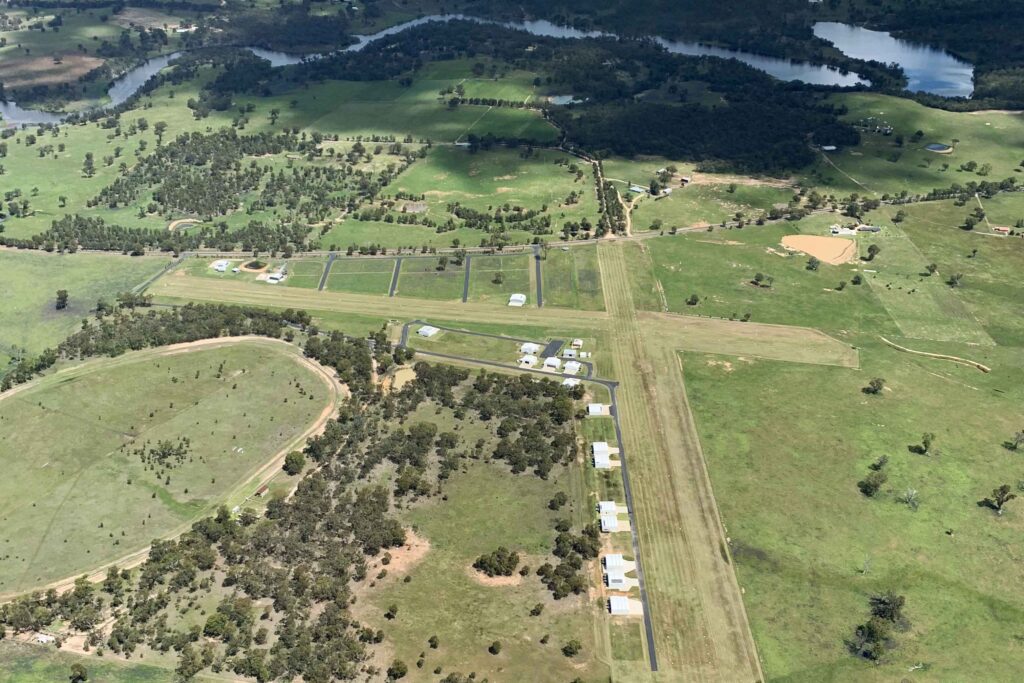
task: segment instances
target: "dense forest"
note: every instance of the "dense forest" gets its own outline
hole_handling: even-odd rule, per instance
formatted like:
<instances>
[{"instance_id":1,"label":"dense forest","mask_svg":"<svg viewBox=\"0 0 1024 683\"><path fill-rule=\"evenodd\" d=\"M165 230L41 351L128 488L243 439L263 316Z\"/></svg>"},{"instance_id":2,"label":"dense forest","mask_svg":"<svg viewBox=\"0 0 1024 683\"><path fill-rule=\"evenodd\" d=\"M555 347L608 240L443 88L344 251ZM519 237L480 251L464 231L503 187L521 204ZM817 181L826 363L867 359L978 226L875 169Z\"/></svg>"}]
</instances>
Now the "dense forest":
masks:
<instances>
[{"instance_id":1,"label":"dense forest","mask_svg":"<svg viewBox=\"0 0 1024 683\"><path fill-rule=\"evenodd\" d=\"M356 586L373 581L367 570L371 559L404 543L407 533L394 514L394 500L409 505L428 497L443 505L445 482L475 459L520 475L546 477L578 456L574 422L583 387L567 388L552 380L481 372L419 362L414 367L415 379L396 393L384 393L371 381L371 345L336 332L325 335L308 326L308 315L298 311L274 314L233 307L188 306L168 311L138 311L147 301L133 298L62 343L59 354L84 356L208 336L245 333L280 335L286 323L305 330L304 353L335 370L354 392L321 434L307 441L303 454L313 465L290 498L272 498L262 513L246 508L233 515L224 507L175 540L154 540L147 560L136 570L110 569L101 584L79 580L68 593L36 592L0 607L0 629L18 633L47 628L59 619L73 632L87 634L87 649L128 657L143 655L146 649L177 654L177 679L190 680L202 671L227 672L261 681L302 679L313 683L384 674L368 661L371 649L388 635L354 619L349 610ZM583 592L587 585L585 563L597 556L600 545L595 525L577 529L564 519L552 529L550 559L535 570L533 579L548 587L554 600ZM373 346L379 369L409 359L406 350L392 347L381 332ZM203 600L217 605L193 626L183 625L177 617L181 606ZM450 417L453 429L408 418L422 406ZM173 457L190 444L169 442L143 457ZM466 439L463 426L481 424L487 437ZM404 671L404 661L391 666Z\"/></svg>"}]
</instances>

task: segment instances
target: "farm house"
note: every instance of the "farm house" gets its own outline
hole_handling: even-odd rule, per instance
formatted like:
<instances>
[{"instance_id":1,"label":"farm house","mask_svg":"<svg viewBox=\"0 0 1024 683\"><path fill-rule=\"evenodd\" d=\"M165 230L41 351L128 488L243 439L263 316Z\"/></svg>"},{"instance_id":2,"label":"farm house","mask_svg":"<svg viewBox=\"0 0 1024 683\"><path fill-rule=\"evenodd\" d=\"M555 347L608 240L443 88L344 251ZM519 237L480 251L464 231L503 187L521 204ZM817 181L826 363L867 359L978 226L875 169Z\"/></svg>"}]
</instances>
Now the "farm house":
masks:
<instances>
[{"instance_id":1,"label":"farm house","mask_svg":"<svg viewBox=\"0 0 1024 683\"><path fill-rule=\"evenodd\" d=\"M435 336L440 330L436 327L428 325L425 325L420 327L417 331L417 335L425 338L429 338Z\"/></svg>"},{"instance_id":2,"label":"farm house","mask_svg":"<svg viewBox=\"0 0 1024 683\"><path fill-rule=\"evenodd\" d=\"M535 355L541 350L541 346L539 344L531 342L525 342L519 346L519 351L524 354Z\"/></svg>"}]
</instances>

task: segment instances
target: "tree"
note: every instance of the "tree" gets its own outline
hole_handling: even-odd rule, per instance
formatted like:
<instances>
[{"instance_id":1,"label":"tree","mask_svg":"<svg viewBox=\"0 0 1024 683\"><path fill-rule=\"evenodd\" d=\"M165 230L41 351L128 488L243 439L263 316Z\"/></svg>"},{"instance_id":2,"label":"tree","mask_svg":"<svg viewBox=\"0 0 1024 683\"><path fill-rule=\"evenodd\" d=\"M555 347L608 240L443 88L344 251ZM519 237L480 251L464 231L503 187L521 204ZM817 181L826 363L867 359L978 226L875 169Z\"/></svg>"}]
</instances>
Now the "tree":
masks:
<instances>
[{"instance_id":1,"label":"tree","mask_svg":"<svg viewBox=\"0 0 1024 683\"><path fill-rule=\"evenodd\" d=\"M559 490L549 502L548 507L552 510L557 510L564 506L568 501L568 497L566 493Z\"/></svg>"},{"instance_id":2,"label":"tree","mask_svg":"<svg viewBox=\"0 0 1024 683\"><path fill-rule=\"evenodd\" d=\"M84 683L89 680L86 667L80 663L76 663L71 666L71 672L68 680L72 683Z\"/></svg>"},{"instance_id":3,"label":"tree","mask_svg":"<svg viewBox=\"0 0 1024 683\"><path fill-rule=\"evenodd\" d=\"M929 263L926 267L927 274L930 276L935 274L937 272L938 268L937 264L933 263Z\"/></svg>"},{"instance_id":4,"label":"tree","mask_svg":"<svg viewBox=\"0 0 1024 683\"><path fill-rule=\"evenodd\" d=\"M497 271L492 280L492 283L496 285L501 285L504 281L504 276L502 271Z\"/></svg>"},{"instance_id":5,"label":"tree","mask_svg":"<svg viewBox=\"0 0 1024 683\"><path fill-rule=\"evenodd\" d=\"M305 457L301 451L293 451L288 453L284 462L283 468L286 473L293 476L299 474L305 466Z\"/></svg>"},{"instance_id":6,"label":"tree","mask_svg":"<svg viewBox=\"0 0 1024 683\"><path fill-rule=\"evenodd\" d=\"M867 251L867 256L865 260L869 261L873 261L876 256L880 253L881 249L877 244L870 244Z\"/></svg>"},{"instance_id":7,"label":"tree","mask_svg":"<svg viewBox=\"0 0 1024 683\"><path fill-rule=\"evenodd\" d=\"M500 642L496 640L492 642L488 648L488 652L493 655L497 655L501 653L502 646Z\"/></svg>"},{"instance_id":8,"label":"tree","mask_svg":"<svg viewBox=\"0 0 1024 683\"><path fill-rule=\"evenodd\" d=\"M806 269L810 271L817 271L820 266L821 261L817 258L812 256L808 260L806 265Z\"/></svg>"},{"instance_id":9,"label":"tree","mask_svg":"<svg viewBox=\"0 0 1024 683\"><path fill-rule=\"evenodd\" d=\"M874 497L887 480L887 474L882 470L870 471L865 478L857 483L858 488L865 497Z\"/></svg>"},{"instance_id":10,"label":"tree","mask_svg":"<svg viewBox=\"0 0 1024 683\"><path fill-rule=\"evenodd\" d=\"M391 680L397 680L403 678L407 675L408 671L407 665L403 662L401 660L395 659L387 670L387 677Z\"/></svg>"},{"instance_id":11,"label":"tree","mask_svg":"<svg viewBox=\"0 0 1024 683\"><path fill-rule=\"evenodd\" d=\"M879 394L883 391L885 384L885 380L882 378L874 378L869 381L867 386L862 389L862 392L866 394L875 395Z\"/></svg>"},{"instance_id":12,"label":"tree","mask_svg":"<svg viewBox=\"0 0 1024 683\"><path fill-rule=\"evenodd\" d=\"M686 301L687 306L694 306L698 305L699 301L698 295L694 293L690 295L690 296Z\"/></svg>"},{"instance_id":13,"label":"tree","mask_svg":"<svg viewBox=\"0 0 1024 683\"><path fill-rule=\"evenodd\" d=\"M1012 438L1003 444L1006 449L1017 451L1024 443L1024 429L1015 433Z\"/></svg>"},{"instance_id":14,"label":"tree","mask_svg":"<svg viewBox=\"0 0 1024 683\"><path fill-rule=\"evenodd\" d=\"M156 136L157 140L157 144L159 147L162 143L162 139L164 134L167 129L168 125L165 121L159 121L154 124L154 132Z\"/></svg>"},{"instance_id":15,"label":"tree","mask_svg":"<svg viewBox=\"0 0 1024 683\"><path fill-rule=\"evenodd\" d=\"M872 596L869 600L872 615L896 625L907 626L906 619L903 614L903 610L906 600L904 596L889 591L885 593Z\"/></svg>"},{"instance_id":16,"label":"tree","mask_svg":"<svg viewBox=\"0 0 1024 683\"><path fill-rule=\"evenodd\" d=\"M82 171L84 176L91 178L95 173L95 164L92 151L85 154Z\"/></svg>"},{"instance_id":17,"label":"tree","mask_svg":"<svg viewBox=\"0 0 1024 683\"><path fill-rule=\"evenodd\" d=\"M55 306L56 310L63 310L67 308L69 296L68 291L64 289L59 289L61 290L57 290L56 295Z\"/></svg>"},{"instance_id":18,"label":"tree","mask_svg":"<svg viewBox=\"0 0 1024 683\"><path fill-rule=\"evenodd\" d=\"M1009 484L1004 484L994 489L993 488L991 497L983 499L981 505L988 507L996 512L996 514L1001 516L1004 510L1004 506L1010 501L1016 498L1016 494L1012 493Z\"/></svg>"},{"instance_id":19,"label":"tree","mask_svg":"<svg viewBox=\"0 0 1024 683\"><path fill-rule=\"evenodd\" d=\"M661 185L657 179L652 179L650 183L649 190L650 194L656 197L661 194Z\"/></svg>"},{"instance_id":20,"label":"tree","mask_svg":"<svg viewBox=\"0 0 1024 683\"><path fill-rule=\"evenodd\" d=\"M955 273L948 278L947 283L951 288L957 288L959 287L963 277L963 273Z\"/></svg>"},{"instance_id":21,"label":"tree","mask_svg":"<svg viewBox=\"0 0 1024 683\"><path fill-rule=\"evenodd\" d=\"M432 635L428 640L428 644L431 649L437 649L439 646L439 640L437 635Z\"/></svg>"},{"instance_id":22,"label":"tree","mask_svg":"<svg viewBox=\"0 0 1024 683\"><path fill-rule=\"evenodd\" d=\"M582 649L582 644L577 639L572 639L562 647L562 654L567 657L572 657L579 653Z\"/></svg>"}]
</instances>

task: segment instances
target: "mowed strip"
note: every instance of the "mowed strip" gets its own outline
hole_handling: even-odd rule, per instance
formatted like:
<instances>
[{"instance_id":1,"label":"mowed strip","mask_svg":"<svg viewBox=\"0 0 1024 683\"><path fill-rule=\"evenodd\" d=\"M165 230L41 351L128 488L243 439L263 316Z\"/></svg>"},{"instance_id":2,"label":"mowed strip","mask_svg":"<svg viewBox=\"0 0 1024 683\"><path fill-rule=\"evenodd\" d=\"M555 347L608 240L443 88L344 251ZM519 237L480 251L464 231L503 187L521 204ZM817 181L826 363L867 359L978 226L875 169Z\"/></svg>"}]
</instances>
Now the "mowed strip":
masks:
<instances>
[{"instance_id":1,"label":"mowed strip","mask_svg":"<svg viewBox=\"0 0 1024 683\"><path fill-rule=\"evenodd\" d=\"M599 247L603 286L611 319L612 353L620 384L619 410L624 429L625 451L633 477L633 491L660 668L667 680L719 681L759 681L763 678L738 585L728 558L724 530L719 519L697 434L688 408L682 374L675 352L676 337L664 336L661 323L647 330L636 312L630 291L628 266L621 245L609 244Z\"/></svg>"},{"instance_id":2,"label":"mowed strip","mask_svg":"<svg viewBox=\"0 0 1024 683\"><path fill-rule=\"evenodd\" d=\"M365 294L310 290L299 288L283 288L261 283L223 281L191 276L182 269L158 280L147 291L155 295L188 300L254 305L280 308L285 307L348 313L383 315L390 319L463 320L484 322L494 324L534 324L546 326L556 326L568 323L591 328L602 328L608 319L607 313L549 308L512 308L502 305L470 302L454 305L450 302L405 298L387 298Z\"/></svg>"}]
</instances>

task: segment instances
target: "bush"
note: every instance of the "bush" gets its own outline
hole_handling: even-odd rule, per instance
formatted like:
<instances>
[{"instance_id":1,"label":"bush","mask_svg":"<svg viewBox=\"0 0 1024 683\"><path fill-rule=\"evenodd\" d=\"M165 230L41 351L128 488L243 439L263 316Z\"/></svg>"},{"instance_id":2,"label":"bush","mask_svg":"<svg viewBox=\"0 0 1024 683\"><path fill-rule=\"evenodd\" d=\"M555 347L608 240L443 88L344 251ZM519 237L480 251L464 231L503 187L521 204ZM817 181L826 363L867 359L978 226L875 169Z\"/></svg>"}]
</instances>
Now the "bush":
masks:
<instances>
[{"instance_id":1,"label":"bush","mask_svg":"<svg viewBox=\"0 0 1024 683\"><path fill-rule=\"evenodd\" d=\"M301 451L292 451L286 456L283 467L284 471L288 474L293 476L299 474L303 469L305 465L305 457Z\"/></svg>"},{"instance_id":2,"label":"bush","mask_svg":"<svg viewBox=\"0 0 1024 683\"><path fill-rule=\"evenodd\" d=\"M581 643L577 639L571 640L562 647L562 652L565 657L573 657L581 651L582 647Z\"/></svg>"},{"instance_id":3,"label":"bush","mask_svg":"<svg viewBox=\"0 0 1024 683\"><path fill-rule=\"evenodd\" d=\"M502 647L500 641L494 641L488 648L488 652L493 655L497 655L500 654Z\"/></svg>"}]
</instances>

